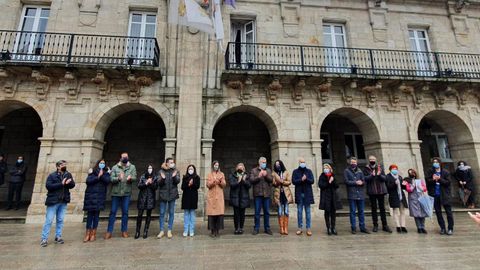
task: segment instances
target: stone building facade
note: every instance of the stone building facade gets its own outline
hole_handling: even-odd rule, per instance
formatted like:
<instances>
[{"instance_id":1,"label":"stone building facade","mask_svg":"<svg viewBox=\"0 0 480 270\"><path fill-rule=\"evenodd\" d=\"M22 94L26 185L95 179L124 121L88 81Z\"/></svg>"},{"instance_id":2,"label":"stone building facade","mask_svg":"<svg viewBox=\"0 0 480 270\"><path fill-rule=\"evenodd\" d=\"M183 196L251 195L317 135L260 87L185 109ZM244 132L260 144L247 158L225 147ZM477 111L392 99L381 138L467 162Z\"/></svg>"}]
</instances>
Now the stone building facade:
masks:
<instances>
[{"instance_id":1,"label":"stone building facade","mask_svg":"<svg viewBox=\"0 0 480 270\"><path fill-rule=\"evenodd\" d=\"M165 157L173 156L183 173L189 163L195 164L205 179L213 159L219 159L225 172L232 170L238 161L253 167L260 155L270 160L282 159L291 171L297 166L298 157L304 157L317 178L322 169L322 162L332 162L340 180L348 156L356 155L363 164L371 153L386 165L396 163L404 175L408 168L415 168L422 174L430 165L430 157L441 156L450 170L458 160L466 160L476 175L480 175L480 91L480 1L326 0L238 0L235 8L222 6L226 38L220 46L209 36L192 28L167 25L167 0L87 0L71 1L49 0L2 0L0 4L3 11L0 23L0 150L7 153L9 164L19 155L25 156L30 168L22 197L30 202L26 222L41 222L44 214L45 180L59 159L65 159L77 182L68 211L68 220L81 221L86 173L96 160L104 156L112 167L122 151L127 151L140 172L150 163L158 168ZM6 189L4 185L0 190L0 200L6 200Z\"/></svg>"}]
</instances>

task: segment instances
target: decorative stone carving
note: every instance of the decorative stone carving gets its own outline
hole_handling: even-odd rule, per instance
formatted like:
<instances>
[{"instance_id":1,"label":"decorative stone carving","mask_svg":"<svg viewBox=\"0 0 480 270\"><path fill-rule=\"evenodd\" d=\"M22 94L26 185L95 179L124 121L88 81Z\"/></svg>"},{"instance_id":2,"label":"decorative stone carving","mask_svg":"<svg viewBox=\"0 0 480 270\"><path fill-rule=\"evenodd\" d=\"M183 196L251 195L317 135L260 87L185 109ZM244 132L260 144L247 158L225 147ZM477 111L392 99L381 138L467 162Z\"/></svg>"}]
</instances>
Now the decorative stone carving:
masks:
<instances>
[{"instance_id":1,"label":"decorative stone carving","mask_svg":"<svg viewBox=\"0 0 480 270\"><path fill-rule=\"evenodd\" d=\"M388 17L388 10L386 6L386 0L371 0L368 4L369 10L370 24L372 28L372 31L374 35L375 41L384 42L386 43L388 40L387 30L388 24L387 15Z\"/></svg>"},{"instance_id":2,"label":"decorative stone carving","mask_svg":"<svg viewBox=\"0 0 480 270\"><path fill-rule=\"evenodd\" d=\"M301 7L301 1L294 1L288 0L290 1L283 1L280 3L281 9L281 18L283 23L284 37L289 38L297 38L299 35L299 27Z\"/></svg>"},{"instance_id":3,"label":"decorative stone carving","mask_svg":"<svg viewBox=\"0 0 480 270\"><path fill-rule=\"evenodd\" d=\"M471 43L470 38L469 32L470 28L468 22L469 20L467 16L466 12L463 12L467 5L468 5L468 1L462 0L457 0L455 1L450 1L446 4L448 4L448 13L451 24L452 29L454 33L457 43L462 46L467 46Z\"/></svg>"},{"instance_id":4,"label":"decorative stone carving","mask_svg":"<svg viewBox=\"0 0 480 270\"><path fill-rule=\"evenodd\" d=\"M331 93L332 83L333 79L329 78L325 81L325 82L319 85L315 89L315 90L317 93L319 101L321 106L326 106L328 103L329 97L330 91Z\"/></svg>"},{"instance_id":5,"label":"decorative stone carving","mask_svg":"<svg viewBox=\"0 0 480 270\"><path fill-rule=\"evenodd\" d=\"M279 80L279 78L274 78L267 88L267 94L268 104L270 105L274 105L277 99L277 97L282 88L282 86Z\"/></svg>"},{"instance_id":6,"label":"decorative stone carving","mask_svg":"<svg viewBox=\"0 0 480 270\"><path fill-rule=\"evenodd\" d=\"M416 89L415 88L414 96L414 100L415 108L417 108L421 105L423 104L425 92L426 93L430 91L430 83L427 82L427 83Z\"/></svg>"},{"instance_id":7,"label":"decorative stone carving","mask_svg":"<svg viewBox=\"0 0 480 270\"><path fill-rule=\"evenodd\" d=\"M95 27L97 21L99 10L102 4L102 0L78 0L79 14L79 26L84 26Z\"/></svg>"},{"instance_id":8,"label":"decorative stone carving","mask_svg":"<svg viewBox=\"0 0 480 270\"><path fill-rule=\"evenodd\" d=\"M247 77L245 81L241 90L241 96L242 100L244 103L250 100L252 93L253 84L252 79L251 77Z\"/></svg>"},{"instance_id":9,"label":"decorative stone carving","mask_svg":"<svg viewBox=\"0 0 480 270\"><path fill-rule=\"evenodd\" d=\"M35 83L35 89L37 96L38 100L46 100L50 85L51 80L50 77L43 74L39 71L37 70L33 70L32 73L31 77L35 79L37 83L36 85Z\"/></svg>"},{"instance_id":10,"label":"decorative stone carving","mask_svg":"<svg viewBox=\"0 0 480 270\"><path fill-rule=\"evenodd\" d=\"M78 81L74 73L69 71L67 71L64 76L65 77L61 80L62 86L61 84L61 89L66 91L68 99L77 99L80 90Z\"/></svg>"},{"instance_id":11,"label":"decorative stone carving","mask_svg":"<svg viewBox=\"0 0 480 270\"><path fill-rule=\"evenodd\" d=\"M362 87L362 91L366 93L367 99L367 106L369 107L373 107L375 104L377 100L377 92L382 89L382 83L380 82L378 82L374 85L369 85Z\"/></svg>"},{"instance_id":12,"label":"decorative stone carving","mask_svg":"<svg viewBox=\"0 0 480 270\"><path fill-rule=\"evenodd\" d=\"M440 108L441 107L445 104L446 97L445 92L446 94L446 90L435 90L437 91L433 91L433 95L435 100L435 105Z\"/></svg>"},{"instance_id":13,"label":"decorative stone carving","mask_svg":"<svg viewBox=\"0 0 480 270\"><path fill-rule=\"evenodd\" d=\"M358 85L356 80L352 80L350 83L345 85L342 90L342 97L345 105L347 106L351 106L352 104L355 90L358 88Z\"/></svg>"},{"instance_id":14,"label":"decorative stone carving","mask_svg":"<svg viewBox=\"0 0 480 270\"><path fill-rule=\"evenodd\" d=\"M100 101L104 102L108 101L108 96L110 92L109 86L108 85L108 81L104 74L102 70L97 70L96 76L91 80L96 86Z\"/></svg>"},{"instance_id":15,"label":"decorative stone carving","mask_svg":"<svg viewBox=\"0 0 480 270\"><path fill-rule=\"evenodd\" d=\"M292 97L295 104L300 104L303 98L303 94L305 90L306 85L305 80L304 78L300 78L294 87L292 93Z\"/></svg>"},{"instance_id":16,"label":"decorative stone carving","mask_svg":"<svg viewBox=\"0 0 480 270\"><path fill-rule=\"evenodd\" d=\"M149 86L153 84L153 80L150 77L142 76L137 77L133 74L129 74L127 78L128 85L129 89L129 97L131 101L137 101L138 99L141 95L141 91L142 87L144 87Z\"/></svg>"}]
</instances>

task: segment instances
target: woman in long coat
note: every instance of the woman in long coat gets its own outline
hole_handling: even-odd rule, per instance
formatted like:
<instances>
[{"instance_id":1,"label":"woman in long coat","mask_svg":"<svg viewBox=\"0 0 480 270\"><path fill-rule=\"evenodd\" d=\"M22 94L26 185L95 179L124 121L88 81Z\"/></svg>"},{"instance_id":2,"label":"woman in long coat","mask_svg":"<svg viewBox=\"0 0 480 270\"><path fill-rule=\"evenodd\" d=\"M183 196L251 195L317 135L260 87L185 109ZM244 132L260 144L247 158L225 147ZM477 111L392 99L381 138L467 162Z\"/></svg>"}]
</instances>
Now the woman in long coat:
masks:
<instances>
[{"instance_id":1,"label":"woman in long coat","mask_svg":"<svg viewBox=\"0 0 480 270\"><path fill-rule=\"evenodd\" d=\"M336 227L336 210L343 208L337 195L337 190L339 187L338 182L335 178L333 173L333 169L331 165L326 163L323 167L323 171L319 178L318 186L321 190L320 199L319 209L324 210L324 216L328 235L337 235Z\"/></svg>"},{"instance_id":2,"label":"woman in long coat","mask_svg":"<svg viewBox=\"0 0 480 270\"><path fill-rule=\"evenodd\" d=\"M290 189L290 186L292 182L290 173L285 168L284 164L281 160L277 160L274 164L273 172L272 173L274 190L273 201L276 206L278 206L278 215L280 230L280 234L284 235L288 235L289 211L289 204L293 204L293 195Z\"/></svg>"},{"instance_id":3,"label":"woman in long coat","mask_svg":"<svg viewBox=\"0 0 480 270\"><path fill-rule=\"evenodd\" d=\"M109 168L106 167L105 160L102 159L98 161L87 177L86 182L87 187L85 193L83 210L87 211L86 234L85 232L84 242L92 241L96 241L96 233L99 221L100 210L101 211L105 209L105 204L107 189L111 179L110 178Z\"/></svg>"},{"instance_id":4,"label":"woman in long coat","mask_svg":"<svg viewBox=\"0 0 480 270\"><path fill-rule=\"evenodd\" d=\"M408 193L409 210L410 216L414 217L417 228L418 233L428 234L425 228L425 219L428 215L422 208L419 198L427 191L425 180L417 178L417 172L413 169L408 169L408 178L404 178L406 189Z\"/></svg>"},{"instance_id":5,"label":"woman in long coat","mask_svg":"<svg viewBox=\"0 0 480 270\"><path fill-rule=\"evenodd\" d=\"M143 236L144 239L148 237L148 233L149 227L151 220L151 215L152 211L155 207L156 203L156 190L158 186L158 179L156 175L154 170L153 165L149 164L147 168L146 172L143 174L138 182L138 186L139 192L137 205L138 213L136 227L135 239L138 239L140 237L140 233L143 216L144 211L146 210L146 218Z\"/></svg>"},{"instance_id":6,"label":"woman in long coat","mask_svg":"<svg viewBox=\"0 0 480 270\"><path fill-rule=\"evenodd\" d=\"M404 190L406 190L406 182L404 182L402 176L399 175L398 167L396 164L392 164L389 168L389 172L386 176L386 183L388 194L389 204L393 211L392 215L396 223L396 229L398 233L407 233L405 218L408 205L406 197Z\"/></svg>"},{"instance_id":7,"label":"woman in long coat","mask_svg":"<svg viewBox=\"0 0 480 270\"><path fill-rule=\"evenodd\" d=\"M193 237L195 233L195 211L198 206L198 190L200 187L200 178L196 171L196 167L191 163L187 168L187 173L183 177L182 181L181 188L183 192L181 203L181 207L184 211L184 231L183 235L185 238L188 234L191 237Z\"/></svg>"},{"instance_id":8,"label":"woman in long coat","mask_svg":"<svg viewBox=\"0 0 480 270\"><path fill-rule=\"evenodd\" d=\"M243 234L243 230L245 218L245 209L250 206L250 200L249 191L251 184L248 178L248 174L243 163L238 163L234 172L231 173L229 177L230 195L230 205L232 205L234 210L234 224L235 230L234 235Z\"/></svg>"},{"instance_id":9,"label":"woman in long coat","mask_svg":"<svg viewBox=\"0 0 480 270\"><path fill-rule=\"evenodd\" d=\"M207 200L207 205L206 210L208 217L208 228L211 232L211 236L215 237L219 236L219 230L224 229L224 212L225 208L224 199L224 195L223 191L226 185L224 173L220 171L220 165L218 161L214 161L212 164L212 172L209 173L207 177L207 181L206 185L208 189Z\"/></svg>"}]
</instances>

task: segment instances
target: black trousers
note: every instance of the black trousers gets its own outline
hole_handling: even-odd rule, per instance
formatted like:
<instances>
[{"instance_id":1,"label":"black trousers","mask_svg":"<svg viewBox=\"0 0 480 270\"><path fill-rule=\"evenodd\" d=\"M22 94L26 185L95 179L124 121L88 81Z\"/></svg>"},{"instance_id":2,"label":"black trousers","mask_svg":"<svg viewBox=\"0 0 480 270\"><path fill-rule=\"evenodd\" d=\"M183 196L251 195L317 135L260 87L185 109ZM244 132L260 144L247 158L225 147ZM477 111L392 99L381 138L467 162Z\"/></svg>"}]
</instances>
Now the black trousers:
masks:
<instances>
[{"instance_id":1,"label":"black trousers","mask_svg":"<svg viewBox=\"0 0 480 270\"><path fill-rule=\"evenodd\" d=\"M16 197L16 205L17 207L20 205L22 189L23 189L23 182L21 183L9 183L8 194L8 206L12 208L13 204L14 194Z\"/></svg>"},{"instance_id":2,"label":"black trousers","mask_svg":"<svg viewBox=\"0 0 480 270\"><path fill-rule=\"evenodd\" d=\"M331 211L324 210L324 216L327 229L334 228L335 228L336 222L336 209L332 208Z\"/></svg>"},{"instance_id":3,"label":"black trousers","mask_svg":"<svg viewBox=\"0 0 480 270\"><path fill-rule=\"evenodd\" d=\"M388 224L387 223L385 207L385 195L369 195L370 202L371 206L372 214L373 225L378 227L378 219L377 206L378 204L378 209L380 210L380 214L382 225L383 226L387 226Z\"/></svg>"},{"instance_id":4,"label":"black trousers","mask_svg":"<svg viewBox=\"0 0 480 270\"><path fill-rule=\"evenodd\" d=\"M245 208L235 207L233 207L234 211L234 222L235 230L242 229L243 229L245 220Z\"/></svg>"},{"instance_id":5,"label":"black trousers","mask_svg":"<svg viewBox=\"0 0 480 270\"><path fill-rule=\"evenodd\" d=\"M442 214L442 203L440 197L435 197L434 200L434 206L435 212L437 219L437 221L441 229L445 229L445 221ZM453 230L454 224L453 214L452 212L451 205L449 204L443 204L443 207L445 211L447 216L448 228L449 230Z\"/></svg>"},{"instance_id":6,"label":"black trousers","mask_svg":"<svg viewBox=\"0 0 480 270\"><path fill-rule=\"evenodd\" d=\"M142 209L140 210L139 208L138 213L136 225L136 231L140 233L144 210ZM146 220L144 230L147 231L149 230L149 226L151 221L151 214L153 209L150 209L146 210Z\"/></svg>"}]
</instances>

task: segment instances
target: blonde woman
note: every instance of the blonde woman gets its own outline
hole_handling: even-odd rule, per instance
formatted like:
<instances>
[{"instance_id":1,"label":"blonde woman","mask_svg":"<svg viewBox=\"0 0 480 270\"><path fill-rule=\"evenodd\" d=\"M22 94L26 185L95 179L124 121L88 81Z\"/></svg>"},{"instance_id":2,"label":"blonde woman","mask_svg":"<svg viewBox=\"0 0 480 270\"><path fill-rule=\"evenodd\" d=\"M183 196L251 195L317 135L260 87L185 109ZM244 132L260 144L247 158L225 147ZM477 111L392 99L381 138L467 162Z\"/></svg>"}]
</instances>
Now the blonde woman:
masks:
<instances>
[{"instance_id":1,"label":"blonde woman","mask_svg":"<svg viewBox=\"0 0 480 270\"><path fill-rule=\"evenodd\" d=\"M277 160L274 164L274 169L272 173L273 178L274 194L274 202L278 207L278 215L280 230L280 234L284 235L288 235L289 208L289 204L293 204L293 196L289 186L291 185L291 175L286 169L283 162L281 160Z\"/></svg>"}]
</instances>

